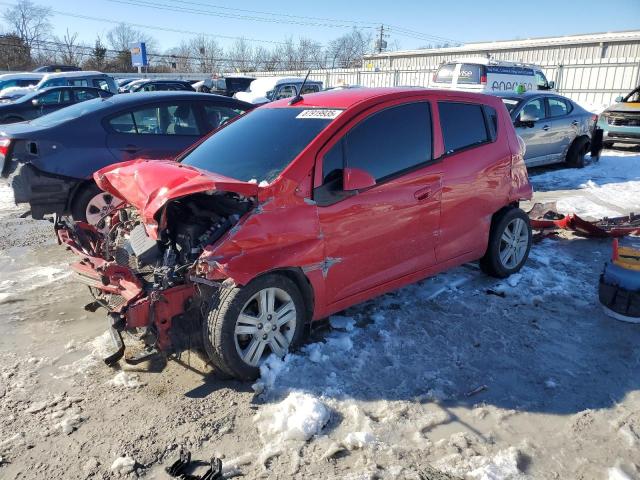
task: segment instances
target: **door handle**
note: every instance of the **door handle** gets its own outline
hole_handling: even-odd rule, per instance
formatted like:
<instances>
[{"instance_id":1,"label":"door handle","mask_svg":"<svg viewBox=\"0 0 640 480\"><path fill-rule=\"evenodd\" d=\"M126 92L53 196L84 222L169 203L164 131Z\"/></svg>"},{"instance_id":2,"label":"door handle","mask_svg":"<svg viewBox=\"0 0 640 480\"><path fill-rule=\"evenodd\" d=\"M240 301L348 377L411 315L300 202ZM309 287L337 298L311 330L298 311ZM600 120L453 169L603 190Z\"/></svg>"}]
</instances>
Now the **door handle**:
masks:
<instances>
[{"instance_id":1,"label":"door handle","mask_svg":"<svg viewBox=\"0 0 640 480\"><path fill-rule=\"evenodd\" d=\"M426 199L431 196L432 191L431 187L427 187L421 189L414 192L414 196L416 200L421 201Z\"/></svg>"},{"instance_id":2,"label":"door handle","mask_svg":"<svg viewBox=\"0 0 640 480\"><path fill-rule=\"evenodd\" d=\"M137 152L141 149L139 147L129 144L131 145L126 145L125 147L121 149L121 151L132 154Z\"/></svg>"},{"instance_id":3,"label":"door handle","mask_svg":"<svg viewBox=\"0 0 640 480\"><path fill-rule=\"evenodd\" d=\"M542 130L547 131L551 128L550 127L549 125L544 125L542 128Z\"/></svg>"}]
</instances>

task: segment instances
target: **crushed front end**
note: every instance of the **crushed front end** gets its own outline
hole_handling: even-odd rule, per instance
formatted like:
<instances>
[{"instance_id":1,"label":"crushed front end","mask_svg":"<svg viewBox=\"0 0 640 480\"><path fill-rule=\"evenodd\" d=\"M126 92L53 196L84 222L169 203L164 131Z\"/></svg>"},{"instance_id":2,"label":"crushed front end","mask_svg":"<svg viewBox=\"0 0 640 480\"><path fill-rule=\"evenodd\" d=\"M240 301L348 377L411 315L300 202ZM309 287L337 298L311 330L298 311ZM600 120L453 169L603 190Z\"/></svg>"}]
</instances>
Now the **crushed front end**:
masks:
<instances>
[{"instance_id":1,"label":"crushed front end","mask_svg":"<svg viewBox=\"0 0 640 480\"><path fill-rule=\"evenodd\" d=\"M218 287L215 283L194 276L196 261L206 247L213 245L247 213L254 207L254 200L235 193L210 190L168 200L156 213L157 223L151 227L137 208L125 205L107 217L107 230L101 231L86 223L58 219L54 225L59 242L81 258L71 265L79 280L87 285L95 300L84 308L93 311L103 307L107 310L116 351L104 360L109 366L120 360L126 353L121 333L128 331L143 342L144 350L136 355L129 356L124 360L135 364L159 353L170 354L199 347L202 312Z\"/></svg>"}]
</instances>

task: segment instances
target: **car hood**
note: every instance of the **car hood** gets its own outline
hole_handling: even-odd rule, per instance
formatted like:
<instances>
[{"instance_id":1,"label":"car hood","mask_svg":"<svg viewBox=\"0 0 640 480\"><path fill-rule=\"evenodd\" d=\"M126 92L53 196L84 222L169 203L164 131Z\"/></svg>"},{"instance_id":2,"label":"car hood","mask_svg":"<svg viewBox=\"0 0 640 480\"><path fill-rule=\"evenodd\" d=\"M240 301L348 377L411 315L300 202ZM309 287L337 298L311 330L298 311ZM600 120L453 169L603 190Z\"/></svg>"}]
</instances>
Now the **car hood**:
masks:
<instances>
[{"instance_id":1,"label":"car hood","mask_svg":"<svg viewBox=\"0 0 640 480\"><path fill-rule=\"evenodd\" d=\"M218 191L232 192L248 197L253 197L257 196L259 188L257 184L238 180L202 170L170 160L153 160L139 159L108 166L94 173L94 178L99 187L115 196L124 200L138 210L148 225L155 225L157 212L170 200L201 192Z\"/></svg>"},{"instance_id":2,"label":"car hood","mask_svg":"<svg viewBox=\"0 0 640 480\"><path fill-rule=\"evenodd\" d=\"M239 100L256 105L270 102L269 100L265 95L267 94L264 92L236 92L233 97Z\"/></svg>"},{"instance_id":3,"label":"car hood","mask_svg":"<svg viewBox=\"0 0 640 480\"><path fill-rule=\"evenodd\" d=\"M617 103L609 107L604 111L608 113L613 112L640 112L640 102L632 102L626 103L620 102L622 103Z\"/></svg>"}]
</instances>

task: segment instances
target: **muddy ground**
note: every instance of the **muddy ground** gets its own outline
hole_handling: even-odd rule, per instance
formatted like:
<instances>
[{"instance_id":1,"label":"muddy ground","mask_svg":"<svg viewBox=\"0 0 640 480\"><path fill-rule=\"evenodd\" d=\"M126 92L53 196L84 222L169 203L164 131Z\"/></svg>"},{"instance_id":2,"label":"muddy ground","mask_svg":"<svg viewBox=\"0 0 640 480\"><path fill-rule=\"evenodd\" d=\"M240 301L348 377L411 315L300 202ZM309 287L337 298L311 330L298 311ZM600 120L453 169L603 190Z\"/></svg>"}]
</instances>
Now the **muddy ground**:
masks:
<instances>
[{"instance_id":1,"label":"muddy ground","mask_svg":"<svg viewBox=\"0 0 640 480\"><path fill-rule=\"evenodd\" d=\"M568 233L536 245L525 270L505 282L488 279L471 264L355 307L333 318L330 326L315 332L306 348L282 361L271 359L257 385L220 379L193 352L166 364L158 361L120 370L107 368L99 360L109 346L103 312L87 313L82 307L91 300L84 286L74 282L66 266L72 257L53 241L51 223L19 218L23 210L11 205L10 191L2 184L0 193L0 479L168 478L163 468L173 461L181 444L203 463L214 454L222 458L226 477L348 479L388 478L559 479L640 479L640 326L614 321L603 314L597 301L597 278L610 252L610 241L581 239ZM603 160L580 171L555 168L531 172L537 201L560 200L559 206L586 214L640 212L640 153L606 151Z\"/></svg>"}]
</instances>

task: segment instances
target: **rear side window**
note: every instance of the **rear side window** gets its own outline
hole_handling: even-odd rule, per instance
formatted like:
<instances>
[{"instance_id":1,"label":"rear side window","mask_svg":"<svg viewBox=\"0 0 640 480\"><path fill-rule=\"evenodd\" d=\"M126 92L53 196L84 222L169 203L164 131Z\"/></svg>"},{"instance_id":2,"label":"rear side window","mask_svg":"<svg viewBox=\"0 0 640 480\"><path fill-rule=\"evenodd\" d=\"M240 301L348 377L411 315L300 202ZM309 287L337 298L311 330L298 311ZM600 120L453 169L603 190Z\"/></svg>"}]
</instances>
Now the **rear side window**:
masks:
<instances>
[{"instance_id":1,"label":"rear side window","mask_svg":"<svg viewBox=\"0 0 640 480\"><path fill-rule=\"evenodd\" d=\"M237 116L245 112L238 109L234 109L224 106L212 104L204 104L205 119L207 123L209 130L213 130L218 128Z\"/></svg>"},{"instance_id":2,"label":"rear side window","mask_svg":"<svg viewBox=\"0 0 640 480\"><path fill-rule=\"evenodd\" d=\"M568 115L572 109L571 105L563 99L555 97L551 97L553 98L548 98L548 102L549 112L550 117L558 117Z\"/></svg>"},{"instance_id":3,"label":"rear side window","mask_svg":"<svg viewBox=\"0 0 640 480\"><path fill-rule=\"evenodd\" d=\"M434 77L434 81L440 83L451 83L456 64L445 64L440 67L436 73Z\"/></svg>"},{"instance_id":4,"label":"rear side window","mask_svg":"<svg viewBox=\"0 0 640 480\"><path fill-rule=\"evenodd\" d=\"M305 85L301 90L301 94L307 94L319 92L319 86L317 85L312 84L310 85Z\"/></svg>"},{"instance_id":5,"label":"rear side window","mask_svg":"<svg viewBox=\"0 0 640 480\"><path fill-rule=\"evenodd\" d=\"M497 138L498 126L498 115L496 110L492 107L484 105L484 108L487 119L487 123L491 139L493 142Z\"/></svg>"},{"instance_id":6,"label":"rear side window","mask_svg":"<svg viewBox=\"0 0 640 480\"><path fill-rule=\"evenodd\" d=\"M94 90L82 89L78 89L74 91L76 99L76 100L80 102L96 98L98 98L98 92Z\"/></svg>"},{"instance_id":7,"label":"rear side window","mask_svg":"<svg viewBox=\"0 0 640 480\"><path fill-rule=\"evenodd\" d=\"M460 150L487 142L489 138L484 116L482 106L477 104L472 104L452 102L439 102L438 105L440 116L440 121L445 147L445 153L449 154Z\"/></svg>"},{"instance_id":8,"label":"rear side window","mask_svg":"<svg viewBox=\"0 0 640 480\"><path fill-rule=\"evenodd\" d=\"M109 90L109 86L107 81L103 79L94 79L93 82L93 86L104 90Z\"/></svg>"},{"instance_id":9,"label":"rear side window","mask_svg":"<svg viewBox=\"0 0 640 480\"><path fill-rule=\"evenodd\" d=\"M122 133L130 133L160 135L199 135L199 130L194 112L190 105L186 104L179 105L162 105L142 108L113 117L109 122L110 127L117 132Z\"/></svg>"},{"instance_id":10,"label":"rear side window","mask_svg":"<svg viewBox=\"0 0 640 480\"><path fill-rule=\"evenodd\" d=\"M458 84L480 84L483 76L486 78L485 68L483 65L473 64L461 64L461 65L458 77Z\"/></svg>"},{"instance_id":11,"label":"rear side window","mask_svg":"<svg viewBox=\"0 0 640 480\"><path fill-rule=\"evenodd\" d=\"M364 120L351 130L346 136L346 163L348 167L361 169L367 171L378 181L394 174L429 161L432 157L431 117L429 104L425 102L415 103L388 108L373 115Z\"/></svg>"}]
</instances>

